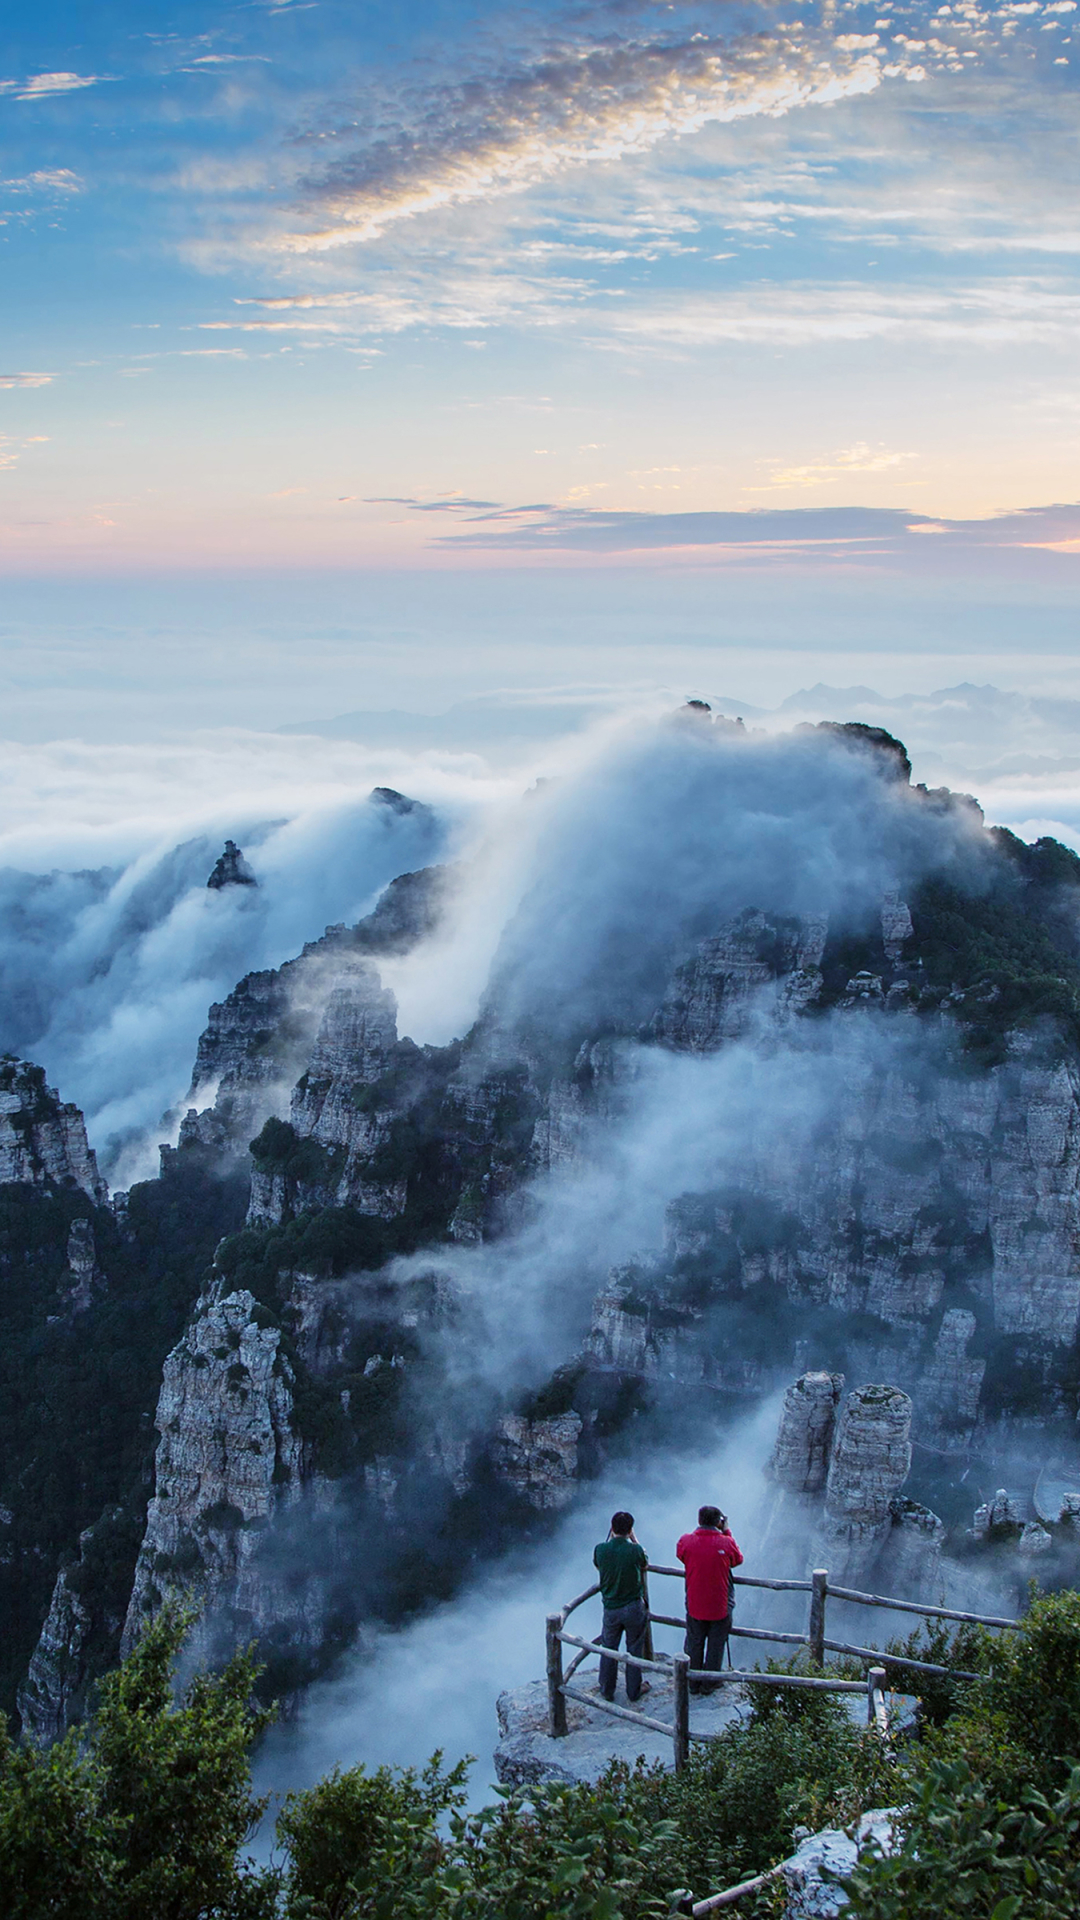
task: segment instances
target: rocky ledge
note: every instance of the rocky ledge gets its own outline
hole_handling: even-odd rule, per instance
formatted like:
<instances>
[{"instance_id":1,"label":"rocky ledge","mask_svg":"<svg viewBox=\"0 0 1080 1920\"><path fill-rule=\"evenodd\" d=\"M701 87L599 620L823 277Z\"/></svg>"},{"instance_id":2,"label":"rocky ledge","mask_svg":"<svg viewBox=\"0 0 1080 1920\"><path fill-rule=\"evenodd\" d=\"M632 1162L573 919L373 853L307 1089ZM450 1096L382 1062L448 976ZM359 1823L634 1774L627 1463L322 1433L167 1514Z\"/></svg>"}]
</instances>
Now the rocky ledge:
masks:
<instances>
[{"instance_id":1,"label":"rocky ledge","mask_svg":"<svg viewBox=\"0 0 1080 1920\"><path fill-rule=\"evenodd\" d=\"M640 1755L648 1763L673 1767L673 1741L667 1736L570 1699L567 1703L568 1736L555 1739L548 1732L548 1703L546 1682L538 1680L498 1695L497 1708L500 1738L494 1757L497 1777L502 1784L519 1785L548 1781L594 1784L614 1759L633 1765ZM740 1718L745 1711L736 1688L728 1686L714 1696L691 1701L691 1727L714 1733ZM649 1676L649 1691L640 1696L639 1709L644 1716L672 1725L674 1717L674 1681L653 1671ZM583 1692L596 1692L595 1670L574 1679ZM623 1681L620 1676L615 1705L627 1707Z\"/></svg>"}]
</instances>

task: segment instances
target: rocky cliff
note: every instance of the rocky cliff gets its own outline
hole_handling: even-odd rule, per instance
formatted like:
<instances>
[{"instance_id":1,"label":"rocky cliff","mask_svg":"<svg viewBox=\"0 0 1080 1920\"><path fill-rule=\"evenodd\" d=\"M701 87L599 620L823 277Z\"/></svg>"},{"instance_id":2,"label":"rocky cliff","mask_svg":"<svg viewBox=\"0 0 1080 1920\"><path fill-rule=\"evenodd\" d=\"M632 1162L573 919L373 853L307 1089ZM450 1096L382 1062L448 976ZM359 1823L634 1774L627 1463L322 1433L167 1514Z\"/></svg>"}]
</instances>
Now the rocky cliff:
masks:
<instances>
[{"instance_id":1,"label":"rocky cliff","mask_svg":"<svg viewBox=\"0 0 1080 1920\"><path fill-rule=\"evenodd\" d=\"M402 1033L379 960L426 939L447 907L448 877L438 870L401 876L358 928L334 928L281 969L249 975L210 1015L194 1071L190 1110L153 1192L201 1192L208 1228L175 1296L183 1310L156 1347L158 1442L137 1566L128 1569L127 1639L171 1591L200 1597L210 1623L277 1643L281 1686L297 1683L287 1655L341 1645L367 1614L397 1619L416 1601L415 1520L424 1516L426 1593L450 1591L464 1564L565 1509L631 1420L641 1434L705 1430L790 1380L773 1468L781 1545L853 1581L878 1571L911 1590L936 1579L945 1528L908 1475L911 1457L954 1479L1032 1421L1064 1447L1080 1401L1080 952L1076 934L1080 863L1064 849L987 833L972 802L909 788L903 749L856 729L844 746L874 759L920 847L942 834L942 859L902 888L878 876L855 902L788 913L732 897L701 897L666 936L641 928L641 955L619 922L581 992L525 992L537 942L561 936L527 900L506 933L476 1025L449 1046L418 1045ZM559 1269L561 1326L545 1330L544 1360L501 1381L483 1289L503 1282L552 1178L581 1180L622 1142L648 1088L697 1089L728 1058L737 1066L708 1080L699 1131L718 1139L711 1184L673 1170L662 1240L605 1270L601 1234ZM80 1199L58 1225L48 1324L92 1327L147 1246L145 1193L105 1229L89 1202L104 1198L74 1121L64 1130L23 1092L10 1148L14 1181ZM58 1727L84 1688L82 1653L107 1615L71 1561L58 1582L49 1564L52 1604L24 1696L29 1726ZM147 1469L152 1404L144 1395L125 1467L130 1482ZM761 1071L774 1093L736 1127L739 1081ZM232 1214L207 1197L229 1168ZM105 1503L67 1532L69 1556ZM891 1383L843 1393L843 1377Z\"/></svg>"},{"instance_id":2,"label":"rocky cliff","mask_svg":"<svg viewBox=\"0 0 1080 1920\"><path fill-rule=\"evenodd\" d=\"M62 1102L55 1091L47 1086L42 1068L5 1056L0 1062L0 1185L27 1185L43 1189L53 1186L78 1188L92 1201L99 1204L107 1198L107 1187L98 1172L95 1156L88 1144L83 1116L77 1107Z\"/></svg>"},{"instance_id":3,"label":"rocky cliff","mask_svg":"<svg viewBox=\"0 0 1080 1920\"><path fill-rule=\"evenodd\" d=\"M351 928L330 927L320 939L307 943L298 957L277 969L246 974L226 1000L210 1007L207 1028L200 1039L179 1144L201 1144L215 1153L243 1154L268 1117L286 1117L293 1088L306 1067L331 995L355 968L362 972L366 955L401 954L436 929L454 880L450 868L430 868L400 876L384 891L371 914Z\"/></svg>"},{"instance_id":4,"label":"rocky cliff","mask_svg":"<svg viewBox=\"0 0 1080 1920\"><path fill-rule=\"evenodd\" d=\"M276 1508L298 1497L301 1448L292 1423L292 1375L281 1351L281 1331L265 1324L251 1293L237 1292L200 1303L185 1336L167 1358L155 1422L160 1435L155 1462L155 1489L138 1558L124 1632L124 1648L131 1645L145 1617L174 1592L193 1597L208 1611L226 1588L233 1608L248 1616L256 1633L273 1619L267 1582L250 1578L250 1567L261 1537Z\"/></svg>"}]
</instances>

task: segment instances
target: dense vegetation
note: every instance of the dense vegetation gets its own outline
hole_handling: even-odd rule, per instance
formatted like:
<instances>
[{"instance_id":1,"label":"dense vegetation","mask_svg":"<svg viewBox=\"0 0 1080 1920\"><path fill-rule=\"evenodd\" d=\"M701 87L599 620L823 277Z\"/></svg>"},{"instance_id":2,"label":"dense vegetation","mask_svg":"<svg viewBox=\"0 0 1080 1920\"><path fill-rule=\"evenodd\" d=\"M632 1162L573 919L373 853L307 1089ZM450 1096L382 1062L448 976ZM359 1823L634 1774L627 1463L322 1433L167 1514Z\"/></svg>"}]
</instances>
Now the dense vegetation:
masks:
<instances>
[{"instance_id":1,"label":"dense vegetation","mask_svg":"<svg viewBox=\"0 0 1080 1920\"><path fill-rule=\"evenodd\" d=\"M241 1855L265 1808L251 1796L248 1754L267 1717L250 1703L255 1671L249 1655L237 1655L219 1676L198 1675L177 1703L171 1673L187 1622L175 1614L160 1615L126 1664L102 1683L100 1705L80 1745L73 1733L44 1755L0 1737L0 1911L13 1920L336 1920L661 1920L679 1889L712 1892L787 1856L802 1830L853 1823L870 1805L900 1808L894 1852L866 1850L847 1887L856 1920L1072 1920L1080 1905L1080 1594L1066 1592L1034 1602L1020 1633L997 1640L968 1632L948 1652L953 1664L975 1661L977 1681L948 1680L927 1690L922 1736L893 1754L827 1696L757 1691L746 1721L695 1755L683 1774L613 1765L596 1787L550 1786L504 1793L480 1812L467 1813L464 1764L444 1772L438 1755L421 1774L352 1768L288 1798L277 1821L278 1854L265 1866ZM784 1898L776 1885L738 1907L741 1914L777 1914Z\"/></svg>"}]
</instances>

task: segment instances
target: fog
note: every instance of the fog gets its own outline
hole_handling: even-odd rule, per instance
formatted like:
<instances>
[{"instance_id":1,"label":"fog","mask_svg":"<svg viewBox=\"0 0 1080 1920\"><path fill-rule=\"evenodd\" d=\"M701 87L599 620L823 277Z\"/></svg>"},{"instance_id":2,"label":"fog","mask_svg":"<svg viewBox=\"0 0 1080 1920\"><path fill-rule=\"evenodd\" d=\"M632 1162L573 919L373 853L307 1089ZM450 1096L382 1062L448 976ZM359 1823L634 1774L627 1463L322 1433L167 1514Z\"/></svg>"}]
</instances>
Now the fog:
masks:
<instances>
[{"instance_id":1,"label":"fog","mask_svg":"<svg viewBox=\"0 0 1080 1920\"><path fill-rule=\"evenodd\" d=\"M592 1547L606 1536L612 1511L627 1508L635 1515L637 1536L656 1563L673 1564L676 1539L695 1524L699 1504L720 1504L746 1557L745 1573L754 1572L754 1544L768 1493L763 1468L774 1440L780 1402L776 1395L721 1434L705 1434L676 1453L645 1448L588 1488L546 1542L517 1549L511 1539L499 1564L466 1583L458 1597L397 1630L372 1631L334 1676L309 1690L297 1717L271 1732L257 1760L256 1789L278 1793L309 1784L333 1766L421 1765L440 1747L450 1763L469 1753L476 1757L471 1796L477 1804L490 1797L497 1729L495 1702L498 1693L544 1675L544 1617L593 1584ZM683 1605L680 1582L653 1576L653 1608L678 1615ZM599 1632L599 1601L593 1600L576 1616L575 1631ZM675 1629L656 1628L656 1647L677 1650L681 1640Z\"/></svg>"},{"instance_id":2,"label":"fog","mask_svg":"<svg viewBox=\"0 0 1080 1920\"><path fill-rule=\"evenodd\" d=\"M585 704L566 686L518 700L538 735L494 766L481 753L221 728L146 746L8 745L0 851L0 1044L39 1061L64 1096L84 1108L92 1141L114 1185L153 1172L158 1140L173 1137L207 1011L248 969L279 965L331 924L355 921L394 874L446 857L466 860L463 891L453 918L437 943L385 970L401 1004L401 1031L441 1043L469 1028L495 962L508 1018L555 1007L568 1026L590 1017L599 981L619 983L622 1016L632 1022L650 995L664 944L689 938L702 903L746 898L787 911L842 911L857 891L919 870L919 834L856 756L823 756L815 742L766 733L826 710L916 728L941 778L942 748L951 736L958 765L985 746L987 815L1030 837L1045 831L1080 844L1080 777L1065 755L1067 703L1013 700L988 688L882 699L863 688L790 696L786 712L748 709L757 730L721 756L684 728L642 734L639 715L660 705L657 689L589 690ZM204 883L226 837L243 845L260 888L209 893ZM408 793L432 810L409 818L386 815L367 801L377 784ZM714 697L730 714L738 700Z\"/></svg>"}]
</instances>

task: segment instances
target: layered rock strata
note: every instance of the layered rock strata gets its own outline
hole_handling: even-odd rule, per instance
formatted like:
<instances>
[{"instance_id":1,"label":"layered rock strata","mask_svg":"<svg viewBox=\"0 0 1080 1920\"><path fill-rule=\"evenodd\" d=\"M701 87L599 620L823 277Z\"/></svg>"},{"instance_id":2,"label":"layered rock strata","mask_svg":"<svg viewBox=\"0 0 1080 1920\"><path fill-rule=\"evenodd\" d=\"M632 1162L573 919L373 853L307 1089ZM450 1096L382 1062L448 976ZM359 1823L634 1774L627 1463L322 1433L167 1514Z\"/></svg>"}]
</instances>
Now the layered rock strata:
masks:
<instances>
[{"instance_id":1,"label":"layered rock strata","mask_svg":"<svg viewBox=\"0 0 1080 1920\"><path fill-rule=\"evenodd\" d=\"M817 1533L816 1564L828 1567L831 1577L839 1584L856 1584L876 1562L894 1524L894 1502L910 1472L912 1403L908 1395L892 1385L869 1385L849 1393L837 1423L826 1484L823 1519Z\"/></svg>"},{"instance_id":2,"label":"layered rock strata","mask_svg":"<svg viewBox=\"0 0 1080 1920\"><path fill-rule=\"evenodd\" d=\"M495 1467L501 1478L540 1511L559 1511L571 1503L577 1491L578 1448L584 1424L578 1413L570 1413L533 1421L517 1415L504 1416L498 1423L492 1449Z\"/></svg>"},{"instance_id":3,"label":"layered rock strata","mask_svg":"<svg viewBox=\"0 0 1080 1920\"><path fill-rule=\"evenodd\" d=\"M84 1118L78 1107L61 1101L56 1091L46 1085L43 1069L7 1056L0 1061L0 1184L78 1187L97 1205L108 1199L108 1188L98 1172L95 1154L88 1145Z\"/></svg>"},{"instance_id":4,"label":"layered rock strata","mask_svg":"<svg viewBox=\"0 0 1080 1920\"><path fill-rule=\"evenodd\" d=\"M280 1351L280 1329L259 1324L263 1317L252 1294L240 1290L216 1301L204 1301L183 1338L166 1360L156 1418L160 1438L155 1463L155 1484L124 1630L124 1651L133 1643L144 1620L171 1594L191 1595L208 1607L224 1590L255 1623L264 1620L268 1591L251 1567L270 1515L300 1491L301 1447L292 1425L291 1373Z\"/></svg>"},{"instance_id":5,"label":"layered rock strata","mask_svg":"<svg viewBox=\"0 0 1080 1920\"><path fill-rule=\"evenodd\" d=\"M319 940L307 943L298 957L277 969L246 974L226 1000L210 1007L207 1028L200 1038L180 1143L197 1143L219 1152L243 1152L269 1116L285 1117L294 1085L307 1066L330 995L368 955L399 955L433 932L441 920L452 879L450 868L430 868L399 876L384 891L371 914L351 929L331 927Z\"/></svg>"}]
</instances>

